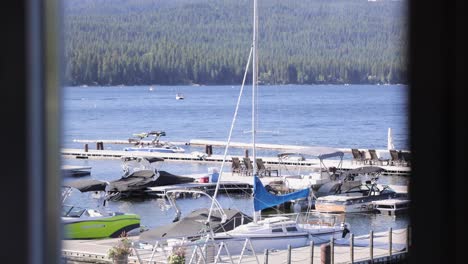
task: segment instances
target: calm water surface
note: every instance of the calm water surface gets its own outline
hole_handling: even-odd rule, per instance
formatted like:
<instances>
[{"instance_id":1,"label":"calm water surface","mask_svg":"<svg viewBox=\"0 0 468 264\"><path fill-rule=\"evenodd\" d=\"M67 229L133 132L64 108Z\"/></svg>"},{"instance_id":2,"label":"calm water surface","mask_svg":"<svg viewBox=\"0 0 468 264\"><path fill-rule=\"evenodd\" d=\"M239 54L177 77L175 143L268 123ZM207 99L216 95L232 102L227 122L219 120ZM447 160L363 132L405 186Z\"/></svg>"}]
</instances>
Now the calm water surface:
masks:
<instances>
[{"instance_id":1,"label":"calm water surface","mask_svg":"<svg viewBox=\"0 0 468 264\"><path fill-rule=\"evenodd\" d=\"M257 136L257 143L264 143L335 147L346 148L364 148L387 149L387 128L392 127L395 148L400 149L408 149L407 102L408 87L401 85L337 85L303 86L289 85L285 86L260 86L257 113L258 128L261 132ZM161 140L188 142L191 139L226 140L234 112L240 86L153 86L152 91L148 85L137 87L66 87L63 94L64 100L63 111L63 146L69 148L83 148L83 144L73 142L74 139L117 139L126 140L134 134L154 130L163 130L168 135ZM157 227L171 222L174 216L174 210L161 211L155 198L142 201L121 201L109 203L109 209L140 214L142 218L142 224L149 227ZM410 222L407 216L390 217L371 214L367 215L346 215L346 220L351 224L353 232L357 234L368 233L371 229L379 231L406 226ZM120 160L86 160L64 159L63 164L92 166L92 178L106 180L120 179L121 173ZM250 87L247 87L243 96L239 113L233 135L233 141L250 142L251 110ZM162 162L157 168L176 174L207 173L209 168L216 165L192 163ZM220 196L219 200L223 207L236 208L251 214L252 210L252 199L244 196ZM208 206L209 202L206 198L178 200L184 215L194 209ZM86 194L82 194L77 191L69 198L68 203L89 207L97 207L97 201ZM394 184L407 184L409 177L383 176L380 182ZM120 150L125 146L119 145L105 145L106 149ZM187 153L204 150L200 148L184 146ZM185 94L185 100L176 100L174 95L179 92ZM259 155L275 155L274 151L259 151ZM241 154L243 150L231 149L229 154ZM222 153L223 149L215 148L214 153Z\"/></svg>"}]
</instances>

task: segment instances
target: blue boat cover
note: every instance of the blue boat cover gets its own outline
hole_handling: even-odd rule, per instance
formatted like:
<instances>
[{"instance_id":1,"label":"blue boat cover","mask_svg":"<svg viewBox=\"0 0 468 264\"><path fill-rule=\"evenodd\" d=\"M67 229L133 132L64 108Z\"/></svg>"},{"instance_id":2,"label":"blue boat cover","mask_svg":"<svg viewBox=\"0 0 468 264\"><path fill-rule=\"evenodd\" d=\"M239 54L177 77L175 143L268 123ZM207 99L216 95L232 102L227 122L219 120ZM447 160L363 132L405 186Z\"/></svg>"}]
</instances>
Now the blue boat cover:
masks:
<instances>
[{"instance_id":1,"label":"blue boat cover","mask_svg":"<svg viewBox=\"0 0 468 264\"><path fill-rule=\"evenodd\" d=\"M263 210L263 209L275 206L291 200L308 197L310 192L309 188L301 190L291 193L283 195L275 195L268 192L263 185L259 178L256 175L254 178L254 210L257 211Z\"/></svg>"}]
</instances>

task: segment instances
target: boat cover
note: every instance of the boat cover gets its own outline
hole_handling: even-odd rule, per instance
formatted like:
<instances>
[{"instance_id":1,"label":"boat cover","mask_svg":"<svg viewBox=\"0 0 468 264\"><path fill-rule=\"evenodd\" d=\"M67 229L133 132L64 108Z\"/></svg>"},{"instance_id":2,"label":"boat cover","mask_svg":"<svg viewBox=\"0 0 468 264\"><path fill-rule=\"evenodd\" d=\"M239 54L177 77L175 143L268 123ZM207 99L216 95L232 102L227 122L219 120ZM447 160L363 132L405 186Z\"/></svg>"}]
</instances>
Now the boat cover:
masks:
<instances>
[{"instance_id":1,"label":"boat cover","mask_svg":"<svg viewBox=\"0 0 468 264\"><path fill-rule=\"evenodd\" d=\"M69 182L64 184L66 186L72 187L77 189L81 192L100 191L105 191L105 186L106 188L107 183L103 181L91 179L85 179L87 180L82 180Z\"/></svg>"},{"instance_id":2,"label":"boat cover","mask_svg":"<svg viewBox=\"0 0 468 264\"><path fill-rule=\"evenodd\" d=\"M172 174L165 171L159 171L159 177L155 178L155 173L151 170L141 170L135 172L127 177L123 177L117 180L107 182L93 179L89 180L83 180L66 183L65 186L76 188L82 192L99 191L116 191L121 192L142 190L148 187L151 187L186 183L192 182L196 179L190 177L178 176Z\"/></svg>"},{"instance_id":3,"label":"boat cover","mask_svg":"<svg viewBox=\"0 0 468 264\"><path fill-rule=\"evenodd\" d=\"M258 211L278 205L286 202L292 200L302 198L307 198L309 195L310 189L308 188L291 193L283 195L275 195L268 192L263 185L259 178L255 175L254 186L254 211Z\"/></svg>"},{"instance_id":4,"label":"boat cover","mask_svg":"<svg viewBox=\"0 0 468 264\"><path fill-rule=\"evenodd\" d=\"M194 211L179 221L155 228L141 233L139 239L146 242L153 242L158 239L167 238L184 237L189 238L196 237L210 229L205 223L208 217L209 209L207 208L203 208ZM213 211L210 220L210 225L214 233L228 231L234 229L234 221L238 226L241 222L241 218L244 217L243 223L245 224L251 222L251 218L240 211L233 209L223 209L227 217L226 223L221 224L221 214L217 211Z\"/></svg>"},{"instance_id":5,"label":"boat cover","mask_svg":"<svg viewBox=\"0 0 468 264\"><path fill-rule=\"evenodd\" d=\"M124 177L118 180L109 183L108 191L116 191L120 192L129 191L137 191L149 187L161 186L177 184L193 182L195 179L190 177L178 176L169 173L165 171L159 171L159 176L154 180L155 173L151 170L140 170L142 171L137 171L127 177Z\"/></svg>"}]
</instances>

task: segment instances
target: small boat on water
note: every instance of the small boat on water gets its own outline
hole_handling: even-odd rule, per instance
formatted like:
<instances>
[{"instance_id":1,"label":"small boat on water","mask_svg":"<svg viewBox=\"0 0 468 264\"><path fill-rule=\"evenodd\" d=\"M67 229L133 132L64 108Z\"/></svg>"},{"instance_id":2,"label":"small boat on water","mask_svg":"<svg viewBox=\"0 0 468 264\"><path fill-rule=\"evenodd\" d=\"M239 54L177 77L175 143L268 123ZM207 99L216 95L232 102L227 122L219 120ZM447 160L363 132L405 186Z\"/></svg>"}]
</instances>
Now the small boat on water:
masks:
<instances>
[{"instance_id":1,"label":"small boat on water","mask_svg":"<svg viewBox=\"0 0 468 264\"><path fill-rule=\"evenodd\" d=\"M128 142L134 144L134 147L128 147L124 148L124 151L132 151L151 152L174 153L184 153L185 151L183 148L176 146L169 142L162 142L159 140L161 136L165 136L167 134L163 131L150 131L152 132L136 134L132 135L138 138L130 138ZM154 136L154 139L149 143L145 143L142 141L144 138Z\"/></svg>"},{"instance_id":2,"label":"small boat on water","mask_svg":"<svg viewBox=\"0 0 468 264\"><path fill-rule=\"evenodd\" d=\"M184 95L180 93L177 93L176 96L176 100L184 100Z\"/></svg>"},{"instance_id":3,"label":"small boat on water","mask_svg":"<svg viewBox=\"0 0 468 264\"><path fill-rule=\"evenodd\" d=\"M64 186L65 190L62 194L62 213L61 218L64 229L64 239L89 239L112 238L119 237L122 233L131 231L140 227L140 216L136 214L123 213L119 212L107 212L100 210L85 208L64 204L63 204L73 188L69 186Z\"/></svg>"}]
</instances>

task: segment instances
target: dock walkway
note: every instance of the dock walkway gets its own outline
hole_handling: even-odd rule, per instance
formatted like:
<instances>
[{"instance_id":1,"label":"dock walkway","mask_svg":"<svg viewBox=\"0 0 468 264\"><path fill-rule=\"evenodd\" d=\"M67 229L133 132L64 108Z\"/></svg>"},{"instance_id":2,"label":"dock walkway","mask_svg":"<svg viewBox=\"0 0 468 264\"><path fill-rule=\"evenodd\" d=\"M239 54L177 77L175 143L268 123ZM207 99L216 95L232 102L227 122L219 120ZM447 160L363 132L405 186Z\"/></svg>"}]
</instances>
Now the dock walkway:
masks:
<instances>
[{"instance_id":1,"label":"dock walkway","mask_svg":"<svg viewBox=\"0 0 468 264\"><path fill-rule=\"evenodd\" d=\"M277 250L263 254L231 255L232 262L227 254L221 255L216 261L218 263L269 263L273 264L296 263L321 263L321 259L325 257L330 258L330 263L372 263L396 261L403 260L407 257L409 245L411 241L408 235L408 229L391 230L384 232L374 233L371 240L370 235L356 236L353 241L353 246L350 246L350 238L335 240L332 247L330 242L319 245L314 245L292 249L290 253L288 250ZM107 258L107 251L116 243L118 239L102 239L100 240L64 240L62 243L62 256L70 263L108 263L112 262ZM139 236L134 236L129 238L134 241L134 245L140 245L135 254L129 257L129 263L167 263L167 259L169 252L158 251L153 254L151 246L141 247L139 240ZM211 253L205 253L206 262L199 258L200 263L215 263L217 249L213 249ZM186 263L188 263L193 250L197 250L197 246L186 248ZM330 255L322 256L322 254L326 254L322 245L330 245Z\"/></svg>"},{"instance_id":2,"label":"dock walkway","mask_svg":"<svg viewBox=\"0 0 468 264\"><path fill-rule=\"evenodd\" d=\"M146 156L163 158L166 161L190 162L218 164L223 161L223 155L201 155L204 154L199 152L189 153L171 153L149 152L129 152L117 150L94 150L72 149L62 149L61 153L64 158L89 159L118 159L124 156ZM284 167L307 168L311 169L320 168L320 159L292 160L279 160L278 157L257 157L262 158L266 165L273 166L280 168ZM383 173L383 175L400 175L409 176L411 172L411 168L402 166L378 165L386 170ZM341 168L347 170L353 169L364 166L373 166L371 165L365 165L355 164L350 160L343 160ZM331 159L323 161L329 166L338 167L340 161ZM228 156L226 161L231 162L231 156Z\"/></svg>"}]
</instances>

